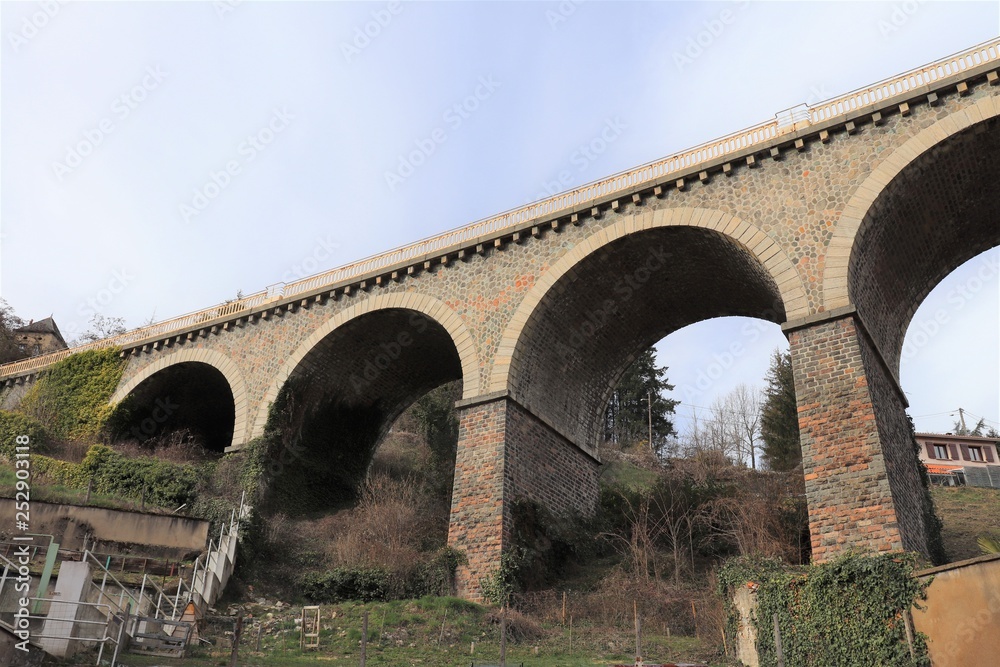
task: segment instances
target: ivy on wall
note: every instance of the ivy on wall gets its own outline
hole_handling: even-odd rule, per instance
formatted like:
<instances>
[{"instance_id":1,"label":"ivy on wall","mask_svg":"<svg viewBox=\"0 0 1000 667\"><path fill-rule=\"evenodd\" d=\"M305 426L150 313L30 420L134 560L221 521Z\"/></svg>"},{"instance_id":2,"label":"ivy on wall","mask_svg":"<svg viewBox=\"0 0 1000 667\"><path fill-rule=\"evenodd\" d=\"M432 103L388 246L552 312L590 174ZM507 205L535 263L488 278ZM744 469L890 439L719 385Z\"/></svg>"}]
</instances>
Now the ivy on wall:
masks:
<instances>
[{"instance_id":1,"label":"ivy on wall","mask_svg":"<svg viewBox=\"0 0 1000 667\"><path fill-rule=\"evenodd\" d=\"M16 437L26 435L30 438L30 445L33 452L44 451L48 438L43 426L32 418L22 414L0 410L0 456L11 459L15 456Z\"/></svg>"},{"instance_id":2,"label":"ivy on wall","mask_svg":"<svg viewBox=\"0 0 1000 667\"><path fill-rule=\"evenodd\" d=\"M785 665L804 667L840 665L878 665L883 667L929 665L925 635L914 635L915 663L907 643L904 615L924 594L928 582L922 582L913 575L916 555L907 553L868 555L849 553L839 558L819 565L791 567L771 559L736 558L727 562L719 572L719 589L727 610L727 635L734 640L740 617L733 604L734 591L746 585L756 586L757 609L753 616L761 667L772 667L778 664L773 619L777 613Z\"/></svg>"},{"instance_id":3,"label":"ivy on wall","mask_svg":"<svg viewBox=\"0 0 1000 667\"><path fill-rule=\"evenodd\" d=\"M120 349L116 347L83 351L69 356L43 371L21 401L20 412L44 424L54 437L78 440L94 440L99 436L113 409L109 402L121 379L126 364L120 357Z\"/></svg>"}]
</instances>

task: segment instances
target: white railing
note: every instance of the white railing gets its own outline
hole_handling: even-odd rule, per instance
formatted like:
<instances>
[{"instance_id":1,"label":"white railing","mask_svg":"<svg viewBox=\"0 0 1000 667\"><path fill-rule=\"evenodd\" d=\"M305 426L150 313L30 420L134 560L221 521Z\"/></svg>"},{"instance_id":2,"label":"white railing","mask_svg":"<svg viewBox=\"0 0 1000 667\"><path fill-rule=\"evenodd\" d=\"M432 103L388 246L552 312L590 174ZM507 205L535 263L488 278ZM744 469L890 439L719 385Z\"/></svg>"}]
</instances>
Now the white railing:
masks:
<instances>
[{"instance_id":1,"label":"white railing","mask_svg":"<svg viewBox=\"0 0 1000 667\"><path fill-rule=\"evenodd\" d=\"M640 166L521 207L288 284L277 284L251 295L73 348L0 366L0 378L13 376L50 365L73 353L111 346L126 347L138 341L163 337L207 321L249 313L261 305L282 298L305 294L317 289L376 274L386 268L425 258L445 249L508 230L532 220L557 214L617 194L629 194L643 184L673 175L679 176L693 166L764 143L796 128L798 122L817 123L864 108L984 64L1000 60L1000 37L916 69L803 110L798 107L778 114L777 118L705 143L669 157Z\"/></svg>"},{"instance_id":2,"label":"white railing","mask_svg":"<svg viewBox=\"0 0 1000 667\"><path fill-rule=\"evenodd\" d=\"M188 600L194 602L197 612L202 613L216 601L222 593L235 566L236 547L239 537L240 522L248 516L250 508L245 502L245 493L242 493L238 509L231 511L230 523L221 525L218 542L210 540L206 553L196 559L189 589Z\"/></svg>"},{"instance_id":3,"label":"white railing","mask_svg":"<svg viewBox=\"0 0 1000 667\"><path fill-rule=\"evenodd\" d=\"M898 96L904 95L911 91L984 64L1000 60L1000 39L994 39L943 59L900 75L894 76L877 83L816 105L810 108L810 118L813 123L824 121L860 109L878 104L883 101Z\"/></svg>"}]
</instances>

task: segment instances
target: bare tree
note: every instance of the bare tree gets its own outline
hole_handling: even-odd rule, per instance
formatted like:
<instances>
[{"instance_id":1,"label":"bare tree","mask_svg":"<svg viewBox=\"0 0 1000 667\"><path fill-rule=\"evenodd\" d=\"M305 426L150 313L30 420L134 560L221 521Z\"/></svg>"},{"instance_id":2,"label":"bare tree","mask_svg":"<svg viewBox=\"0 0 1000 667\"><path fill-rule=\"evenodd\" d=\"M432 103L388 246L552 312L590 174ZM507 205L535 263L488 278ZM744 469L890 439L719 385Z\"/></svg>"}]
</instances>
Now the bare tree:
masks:
<instances>
[{"instance_id":1,"label":"bare tree","mask_svg":"<svg viewBox=\"0 0 1000 667\"><path fill-rule=\"evenodd\" d=\"M712 402L708 419L700 420L696 416L688 438L689 455L712 451L720 453L735 464L757 468L757 452L760 446L761 428L761 397L759 391L745 384L740 384L726 395L718 397Z\"/></svg>"},{"instance_id":2,"label":"bare tree","mask_svg":"<svg viewBox=\"0 0 1000 667\"><path fill-rule=\"evenodd\" d=\"M77 343L83 343L92 342L113 336L121 334L126 332L125 321L123 317L108 317L96 312L90 319L90 328L81 335Z\"/></svg>"},{"instance_id":3,"label":"bare tree","mask_svg":"<svg viewBox=\"0 0 1000 667\"><path fill-rule=\"evenodd\" d=\"M762 397L760 391L742 383L725 397L728 418L732 423L732 431L742 455L748 455L751 468L757 469L757 462L756 453L760 445L761 434Z\"/></svg>"}]
</instances>

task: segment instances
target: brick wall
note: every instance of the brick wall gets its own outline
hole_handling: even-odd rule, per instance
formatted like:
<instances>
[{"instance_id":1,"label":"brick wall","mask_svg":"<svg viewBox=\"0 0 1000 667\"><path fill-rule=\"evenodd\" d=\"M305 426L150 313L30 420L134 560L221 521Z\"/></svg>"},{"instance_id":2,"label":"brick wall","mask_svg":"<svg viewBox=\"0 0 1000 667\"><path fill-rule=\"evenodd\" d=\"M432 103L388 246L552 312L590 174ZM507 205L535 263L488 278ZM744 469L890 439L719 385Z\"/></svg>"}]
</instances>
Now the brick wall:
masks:
<instances>
[{"instance_id":1,"label":"brick wall","mask_svg":"<svg viewBox=\"0 0 1000 667\"><path fill-rule=\"evenodd\" d=\"M503 399L460 409L459 441L456 462L448 541L449 545L465 552L468 563L458 568L458 594L469 599L480 600L478 580L497 564L509 532L503 500L505 458L504 441L505 435L506 403Z\"/></svg>"},{"instance_id":2,"label":"brick wall","mask_svg":"<svg viewBox=\"0 0 1000 667\"><path fill-rule=\"evenodd\" d=\"M590 515L594 510L599 494L598 475L600 463L554 430L516 402L507 400L506 444L508 457L505 494L506 498L531 500L543 506L553 513L562 515L579 514Z\"/></svg>"},{"instance_id":3,"label":"brick wall","mask_svg":"<svg viewBox=\"0 0 1000 667\"><path fill-rule=\"evenodd\" d=\"M922 507L923 495L928 492L921 482L918 456L913 447L913 440L902 397L895 382L879 359L878 353L864 329L859 331L858 340L873 409L887 477L896 513L896 518L904 549L919 552L929 557L928 543Z\"/></svg>"},{"instance_id":4,"label":"brick wall","mask_svg":"<svg viewBox=\"0 0 1000 667\"><path fill-rule=\"evenodd\" d=\"M869 390L857 327L852 316L793 331L789 335L797 400L813 558L817 563L826 560L851 547L883 551L903 548L895 504L887 478L886 463L876 424L875 408Z\"/></svg>"},{"instance_id":5,"label":"brick wall","mask_svg":"<svg viewBox=\"0 0 1000 667\"><path fill-rule=\"evenodd\" d=\"M460 428L448 544L465 552L468 564L459 568L458 576L459 595L476 600L480 599L479 579L488 574L498 565L501 553L510 547L512 534L511 501L522 498L537 502L555 514L592 513L598 498L598 475L599 463L512 400L502 397L492 401L460 408Z\"/></svg>"}]
</instances>

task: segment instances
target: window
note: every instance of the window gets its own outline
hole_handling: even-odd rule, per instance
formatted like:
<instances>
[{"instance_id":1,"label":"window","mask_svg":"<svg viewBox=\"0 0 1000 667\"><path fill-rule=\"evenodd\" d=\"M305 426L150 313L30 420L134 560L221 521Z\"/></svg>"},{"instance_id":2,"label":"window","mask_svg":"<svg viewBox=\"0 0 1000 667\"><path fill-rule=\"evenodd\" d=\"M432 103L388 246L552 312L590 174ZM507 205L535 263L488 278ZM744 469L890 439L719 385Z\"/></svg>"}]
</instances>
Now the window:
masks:
<instances>
[{"instance_id":1,"label":"window","mask_svg":"<svg viewBox=\"0 0 1000 667\"><path fill-rule=\"evenodd\" d=\"M984 461L983 457L982 448L978 446L969 446L969 451L970 461Z\"/></svg>"},{"instance_id":2,"label":"window","mask_svg":"<svg viewBox=\"0 0 1000 667\"><path fill-rule=\"evenodd\" d=\"M937 459L949 459L947 447L944 445L934 445L934 457Z\"/></svg>"}]
</instances>

